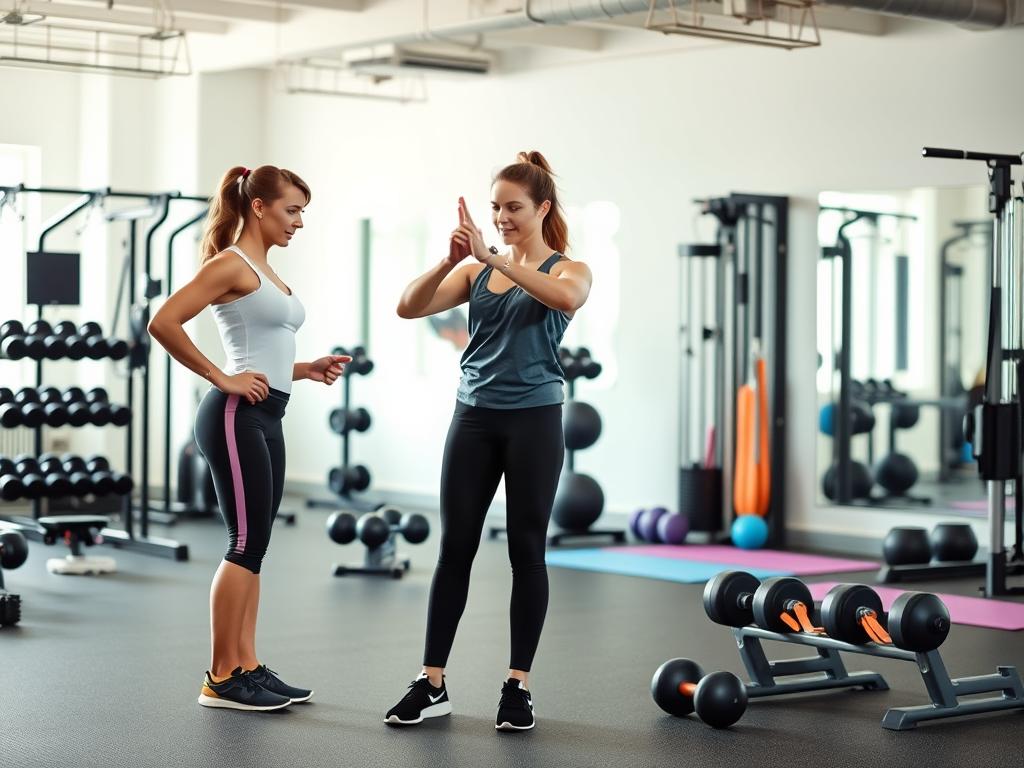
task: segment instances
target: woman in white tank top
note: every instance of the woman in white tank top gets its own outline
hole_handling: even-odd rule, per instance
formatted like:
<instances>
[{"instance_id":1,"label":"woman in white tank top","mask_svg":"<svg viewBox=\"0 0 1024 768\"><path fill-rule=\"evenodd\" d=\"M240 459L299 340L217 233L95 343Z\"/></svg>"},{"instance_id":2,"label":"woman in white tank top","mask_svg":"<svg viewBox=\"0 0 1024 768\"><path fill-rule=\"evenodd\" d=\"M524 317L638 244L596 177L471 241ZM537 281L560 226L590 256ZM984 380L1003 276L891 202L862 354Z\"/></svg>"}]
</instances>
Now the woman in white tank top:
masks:
<instances>
[{"instance_id":1,"label":"woman in white tank top","mask_svg":"<svg viewBox=\"0 0 1024 768\"><path fill-rule=\"evenodd\" d=\"M196 440L211 468L220 508L229 532L229 549L214 578L210 594L212 658L198 701L204 706L263 711L310 699L313 691L287 685L256 657L255 632L260 587L260 569L283 492L285 456L281 422L294 380L306 379L330 385L341 375L348 357L329 355L310 362L295 362L295 334L306 316L302 304L270 266L267 253L272 246L285 247L302 225L302 213L310 198L309 188L297 175L272 165L251 170L239 166L227 171L211 204L202 246L202 265L192 281L169 297L150 323L149 332L180 363L213 384L201 403L196 420ZM209 360L188 337L182 325L210 305L228 358L222 369Z\"/></svg>"}]
</instances>

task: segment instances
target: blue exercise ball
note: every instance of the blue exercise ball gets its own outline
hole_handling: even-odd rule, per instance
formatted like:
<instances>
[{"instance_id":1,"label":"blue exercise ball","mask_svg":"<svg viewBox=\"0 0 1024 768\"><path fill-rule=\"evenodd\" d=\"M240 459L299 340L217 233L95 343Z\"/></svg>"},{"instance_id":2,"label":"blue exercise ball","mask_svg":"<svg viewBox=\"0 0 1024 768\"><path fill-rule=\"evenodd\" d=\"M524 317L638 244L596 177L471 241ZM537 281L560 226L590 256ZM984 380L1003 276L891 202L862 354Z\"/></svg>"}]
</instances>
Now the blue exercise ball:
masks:
<instances>
[{"instance_id":1,"label":"blue exercise ball","mask_svg":"<svg viewBox=\"0 0 1024 768\"><path fill-rule=\"evenodd\" d=\"M834 403L827 403L820 408L819 415L819 429L822 434L829 436L834 436L834 417L835 407Z\"/></svg>"},{"instance_id":2,"label":"blue exercise ball","mask_svg":"<svg viewBox=\"0 0 1024 768\"><path fill-rule=\"evenodd\" d=\"M731 537L734 545L743 549L758 549L766 543L768 536L768 526L765 520L757 515L744 515L736 517L731 528Z\"/></svg>"}]
</instances>

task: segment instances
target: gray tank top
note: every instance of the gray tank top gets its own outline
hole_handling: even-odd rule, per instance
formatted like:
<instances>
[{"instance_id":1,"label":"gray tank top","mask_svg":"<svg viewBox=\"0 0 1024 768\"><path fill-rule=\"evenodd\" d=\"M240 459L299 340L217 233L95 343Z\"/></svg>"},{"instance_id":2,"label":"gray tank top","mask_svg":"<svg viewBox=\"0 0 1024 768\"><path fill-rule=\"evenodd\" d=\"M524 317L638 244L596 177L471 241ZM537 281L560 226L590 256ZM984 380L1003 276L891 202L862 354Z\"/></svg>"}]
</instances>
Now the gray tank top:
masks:
<instances>
[{"instance_id":1,"label":"gray tank top","mask_svg":"<svg viewBox=\"0 0 1024 768\"><path fill-rule=\"evenodd\" d=\"M286 294L264 275L236 244L227 248L240 256L256 274L260 284L256 290L228 303L210 306L228 359L222 371L230 375L248 371L262 372L268 377L269 387L290 394L296 352L295 335L305 318L305 310L295 294Z\"/></svg>"},{"instance_id":2,"label":"gray tank top","mask_svg":"<svg viewBox=\"0 0 1024 768\"><path fill-rule=\"evenodd\" d=\"M533 298L517 285L502 293L494 293L487 286L493 268L488 266L481 270L471 286L468 323L470 339L461 359L462 376L456 399L468 405L499 409L537 407L562 403L564 399L564 375L557 350L571 318L567 314L550 308ZM564 256L555 252L537 270L546 273Z\"/></svg>"}]
</instances>

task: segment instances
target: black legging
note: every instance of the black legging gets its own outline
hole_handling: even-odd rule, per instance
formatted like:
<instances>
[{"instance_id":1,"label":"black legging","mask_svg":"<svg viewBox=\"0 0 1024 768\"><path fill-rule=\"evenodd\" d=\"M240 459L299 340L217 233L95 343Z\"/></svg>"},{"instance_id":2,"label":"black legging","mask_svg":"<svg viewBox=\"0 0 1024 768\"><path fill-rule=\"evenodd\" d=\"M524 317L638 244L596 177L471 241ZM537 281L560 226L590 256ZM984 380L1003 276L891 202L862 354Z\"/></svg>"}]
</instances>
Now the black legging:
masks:
<instances>
[{"instance_id":1,"label":"black legging","mask_svg":"<svg viewBox=\"0 0 1024 768\"><path fill-rule=\"evenodd\" d=\"M485 517L501 476L505 475L508 550L513 573L513 582L510 609L511 639L510 669L529 671L539 642L548 603L548 582L545 561L546 532L564 456L561 405L505 410L457 404L445 446L441 479L442 544L430 594L424 666L445 667L467 599L471 567L479 544Z\"/></svg>"},{"instance_id":2,"label":"black legging","mask_svg":"<svg viewBox=\"0 0 1024 768\"><path fill-rule=\"evenodd\" d=\"M285 449L281 422L289 394L272 389L268 398L254 405L236 395L229 395L212 388L203 398L196 417L195 432L198 447L210 466L220 510L228 529L229 547L224 559L258 574L269 543L272 526L282 499L285 470Z\"/></svg>"}]
</instances>

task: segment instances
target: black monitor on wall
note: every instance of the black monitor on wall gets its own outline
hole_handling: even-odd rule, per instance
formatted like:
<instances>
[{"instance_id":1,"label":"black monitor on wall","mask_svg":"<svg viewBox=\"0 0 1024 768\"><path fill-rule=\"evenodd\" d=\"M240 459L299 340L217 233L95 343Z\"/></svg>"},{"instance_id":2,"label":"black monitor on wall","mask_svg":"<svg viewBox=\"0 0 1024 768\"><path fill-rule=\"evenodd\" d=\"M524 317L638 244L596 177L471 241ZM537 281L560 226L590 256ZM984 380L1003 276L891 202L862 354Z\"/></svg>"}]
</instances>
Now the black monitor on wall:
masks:
<instances>
[{"instance_id":1,"label":"black monitor on wall","mask_svg":"<svg viewBox=\"0 0 1024 768\"><path fill-rule=\"evenodd\" d=\"M28 252L26 259L27 271L26 302L30 305L55 305L76 306L80 305L80 252Z\"/></svg>"}]
</instances>

